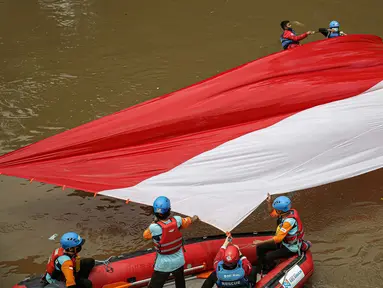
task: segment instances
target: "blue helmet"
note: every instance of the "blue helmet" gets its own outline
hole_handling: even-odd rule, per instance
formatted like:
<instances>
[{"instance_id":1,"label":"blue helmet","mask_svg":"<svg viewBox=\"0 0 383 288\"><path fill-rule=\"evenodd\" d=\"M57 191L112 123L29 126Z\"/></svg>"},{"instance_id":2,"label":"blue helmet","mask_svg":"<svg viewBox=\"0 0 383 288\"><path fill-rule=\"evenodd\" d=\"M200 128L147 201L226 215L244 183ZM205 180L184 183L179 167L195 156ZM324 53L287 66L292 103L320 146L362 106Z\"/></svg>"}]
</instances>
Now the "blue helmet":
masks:
<instances>
[{"instance_id":1,"label":"blue helmet","mask_svg":"<svg viewBox=\"0 0 383 288\"><path fill-rule=\"evenodd\" d=\"M329 25L329 28L339 28L340 26L339 22L334 20L335 21L331 21Z\"/></svg>"},{"instance_id":2,"label":"blue helmet","mask_svg":"<svg viewBox=\"0 0 383 288\"><path fill-rule=\"evenodd\" d=\"M279 210L285 212L289 211L291 208L291 201L288 197L284 196L278 196L274 201L272 205L274 209Z\"/></svg>"},{"instance_id":3,"label":"blue helmet","mask_svg":"<svg viewBox=\"0 0 383 288\"><path fill-rule=\"evenodd\" d=\"M61 237L60 242L61 245L63 249L67 249L83 245L85 241L85 240L80 237L77 233L73 232L67 232Z\"/></svg>"},{"instance_id":4,"label":"blue helmet","mask_svg":"<svg viewBox=\"0 0 383 288\"><path fill-rule=\"evenodd\" d=\"M153 204L153 207L154 213L163 214L164 214L170 211L171 208L170 201L167 197L163 196L157 197Z\"/></svg>"}]
</instances>

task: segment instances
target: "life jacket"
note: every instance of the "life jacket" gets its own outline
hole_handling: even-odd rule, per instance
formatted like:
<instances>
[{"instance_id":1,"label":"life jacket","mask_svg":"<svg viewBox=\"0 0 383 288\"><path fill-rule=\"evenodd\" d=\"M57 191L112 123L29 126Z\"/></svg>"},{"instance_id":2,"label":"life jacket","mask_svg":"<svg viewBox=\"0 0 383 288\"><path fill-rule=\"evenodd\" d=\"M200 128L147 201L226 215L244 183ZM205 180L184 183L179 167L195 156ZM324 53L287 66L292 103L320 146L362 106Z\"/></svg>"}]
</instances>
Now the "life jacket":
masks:
<instances>
[{"instance_id":1,"label":"life jacket","mask_svg":"<svg viewBox=\"0 0 383 288\"><path fill-rule=\"evenodd\" d=\"M281 45L282 43L282 47L285 51L289 46L289 45L294 44L299 44L299 42L291 40L291 39L284 38L283 36L285 31L284 30L280 37ZM289 29L295 36L296 34L295 32L292 28L291 30Z\"/></svg>"},{"instance_id":2,"label":"life jacket","mask_svg":"<svg viewBox=\"0 0 383 288\"><path fill-rule=\"evenodd\" d=\"M304 230L301 219L300 218L298 213L296 209L291 209L288 216L278 218L278 224L281 228L285 220L291 218L296 220L296 223L295 223L293 228L297 227L297 232L292 235L288 233L282 241L288 244L292 244L301 243L303 240L304 234Z\"/></svg>"},{"instance_id":3,"label":"life jacket","mask_svg":"<svg viewBox=\"0 0 383 288\"><path fill-rule=\"evenodd\" d=\"M50 275L52 279L57 279L59 280L63 278L63 274L61 271L61 265L57 259L61 256L67 255L71 260L73 264L73 267L76 267L76 257L70 257L69 255L65 254L65 250L62 247L55 249L49 258L46 268L46 273Z\"/></svg>"},{"instance_id":4,"label":"life jacket","mask_svg":"<svg viewBox=\"0 0 383 288\"><path fill-rule=\"evenodd\" d=\"M218 263L216 271L217 281L216 283L218 287L228 287L243 288L247 288L251 287L251 285L248 280L245 276L245 272L243 268L242 267L242 260L239 260L235 269L231 270L225 269L223 264L225 263L222 260Z\"/></svg>"},{"instance_id":5,"label":"life jacket","mask_svg":"<svg viewBox=\"0 0 383 288\"><path fill-rule=\"evenodd\" d=\"M156 222L162 229L162 233L160 241L154 241L155 248L159 254L166 255L172 254L177 252L183 245L183 237L178 227L176 219L173 217L169 219L170 223L167 224L161 221Z\"/></svg>"}]
</instances>

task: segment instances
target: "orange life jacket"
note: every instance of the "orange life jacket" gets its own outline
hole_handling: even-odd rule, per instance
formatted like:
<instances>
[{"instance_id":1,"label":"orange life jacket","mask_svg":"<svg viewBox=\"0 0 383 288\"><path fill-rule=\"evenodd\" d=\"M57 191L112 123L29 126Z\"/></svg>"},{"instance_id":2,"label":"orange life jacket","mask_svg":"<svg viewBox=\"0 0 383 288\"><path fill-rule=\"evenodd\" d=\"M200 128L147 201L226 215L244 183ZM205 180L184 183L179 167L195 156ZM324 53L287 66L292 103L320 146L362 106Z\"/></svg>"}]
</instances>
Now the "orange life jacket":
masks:
<instances>
[{"instance_id":1,"label":"orange life jacket","mask_svg":"<svg viewBox=\"0 0 383 288\"><path fill-rule=\"evenodd\" d=\"M292 218L296 220L297 232L294 234L293 235L287 234L283 240L286 243L290 244L294 244L297 242L302 242L304 235L304 230L302 222L296 209L291 209L289 215L284 218L280 220L281 225L283 225L283 222L285 219Z\"/></svg>"},{"instance_id":2,"label":"orange life jacket","mask_svg":"<svg viewBox=\"0 0 383 288\"><path fill-rule=\"evenodd\" d=\"M70 257L69 255L65 254L65 250L61 247L54 250L49 259L46 268L46 273L50 274L50 276L54 279L58 279L60 275L61 276L62 276L61 267L60 263L57 263L57 268L61 269L58 271L56 268L56 261L60 256L67 255L71 260L73 264L73 267L76 267L76 257Z\"/></svg>"},{"instance_id":3,"label":"orange life jacket","mask_svg":"<svg viewBox=\"0 0 383 288\"><path fill-rule=\"evenodd\" d=\"M155 248L159 254L167 255L175 253L183 246L183 237L178 227L176 219L173 217L169 219L170 223L167 224L161 221L156 223L162 228L162 233L160 241L154 241Z\"/></svg>"}]
</instances>

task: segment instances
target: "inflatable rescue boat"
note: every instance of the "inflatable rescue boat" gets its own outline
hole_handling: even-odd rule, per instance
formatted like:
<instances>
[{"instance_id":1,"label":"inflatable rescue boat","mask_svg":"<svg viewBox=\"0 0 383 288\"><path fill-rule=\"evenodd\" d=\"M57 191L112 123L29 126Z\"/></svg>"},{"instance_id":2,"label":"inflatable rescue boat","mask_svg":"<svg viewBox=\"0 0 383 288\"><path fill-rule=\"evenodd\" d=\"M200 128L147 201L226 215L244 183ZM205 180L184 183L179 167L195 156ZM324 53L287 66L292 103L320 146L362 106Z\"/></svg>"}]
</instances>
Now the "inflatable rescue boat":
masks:
<instances>
[{"instance_id":1,"label":"inflatable rescue boat","mask_svg":"<svg viewBox=\"0 0 383 288\"><path fill-rule=\"evenodd\" d=\"M153 271L153 265L156 254L155 249L150 249L111 257L104 261L96 261L96 266L92 271L89 278L93 283L93 288L113 288L144 287L148 285ZM201 287L203 282L210 274L213 270L213 262L217 253L225 239L225 235L188 239L185 243L185 277L187 287ZM311 252L308 251L303 253L281 261L276 267L257 281L256 288L265 287L303 287L304 283L308 281L314 270ZM256 257L256 250L252 245L253 240L266 240L271 238L276 233L273 231L265 232L241 233L233 234L233 243L239 246L243 254L255 265ZM41 276L27 278L12 288L43 288L40 282ZM173 286L173 281L171 278L165 286Z\"/></svg>"}]
</instances>

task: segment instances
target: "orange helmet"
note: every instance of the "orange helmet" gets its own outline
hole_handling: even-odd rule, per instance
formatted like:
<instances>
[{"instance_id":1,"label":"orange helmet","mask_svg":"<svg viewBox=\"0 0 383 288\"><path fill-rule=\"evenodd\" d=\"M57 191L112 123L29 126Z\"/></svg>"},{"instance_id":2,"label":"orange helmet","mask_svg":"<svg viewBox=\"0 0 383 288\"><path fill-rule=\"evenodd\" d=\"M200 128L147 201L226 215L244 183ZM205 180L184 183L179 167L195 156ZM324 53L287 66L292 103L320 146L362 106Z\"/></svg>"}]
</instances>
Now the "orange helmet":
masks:
<instances>
[{"instance_id":1,"label":"orange helmet","mask_svg":"<svg viewBox=\"0 0 383 288\"><path fill-rule=\"evenodd\" d=\"M223 261L226 265L231 266L235 265L239 261L240 257L239 251L238 251L237 247L233 246L234 245L229 245L225 250L225 252Z\"/></svg>"}]
</instances>

